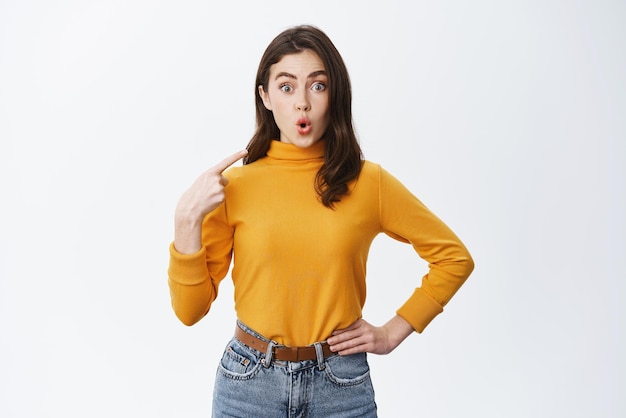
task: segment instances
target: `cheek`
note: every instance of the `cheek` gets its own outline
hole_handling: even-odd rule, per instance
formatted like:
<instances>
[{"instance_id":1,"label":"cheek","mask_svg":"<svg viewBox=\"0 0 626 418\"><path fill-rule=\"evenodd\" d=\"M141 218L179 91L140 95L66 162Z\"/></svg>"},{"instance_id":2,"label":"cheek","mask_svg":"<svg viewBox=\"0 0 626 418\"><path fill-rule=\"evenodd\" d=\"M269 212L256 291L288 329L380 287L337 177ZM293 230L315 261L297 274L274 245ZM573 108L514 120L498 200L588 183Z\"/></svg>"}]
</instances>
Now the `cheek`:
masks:
<instances>
[{"instance_id":1,"label":"cheek","mask_svg":"<svg viewBox=\"0 0 626 418\"><path fill-rule=\"evenodd\" d=\"M322 109L322 118L326 121L328 121L330 113L330 109L328 103L328 99L321 104L320 109Z\"/></svg>"},{"instance_id":2,"label":"cheek","mask_svg":"<svg viewBox=\"0 0 626 418\"><path fill-rule=\"evenodd\" d=\"M286 98L281 96L282 95L273 95L269 97L271 104L274 111L278 113L284 113L287 108L288 104Z\"/></svg>"},{"instance_id":3,"label":"cheek","mask_svg":"<svg viewBox=\"0 0 626 418\"><path fill-rule=\"evenodd\" d=\"M288 112L285 112L284 105L280 103L272 102L272 111L273 117L275 122L281 130L285 128L287 124L290 119Z\"/></svg>"},{"instance_id":4,"label":"cheek","mask_svg":"<svg viewBox=\"0 0 626 418\"><path fill-rule=\"evenodd\" d=\"M322 107L324 108L325 112L325 113L329 113L330 104L328 103L330 102L329 99L328 95L325 95L322 100Z\"/></svg>"}]
</instances>

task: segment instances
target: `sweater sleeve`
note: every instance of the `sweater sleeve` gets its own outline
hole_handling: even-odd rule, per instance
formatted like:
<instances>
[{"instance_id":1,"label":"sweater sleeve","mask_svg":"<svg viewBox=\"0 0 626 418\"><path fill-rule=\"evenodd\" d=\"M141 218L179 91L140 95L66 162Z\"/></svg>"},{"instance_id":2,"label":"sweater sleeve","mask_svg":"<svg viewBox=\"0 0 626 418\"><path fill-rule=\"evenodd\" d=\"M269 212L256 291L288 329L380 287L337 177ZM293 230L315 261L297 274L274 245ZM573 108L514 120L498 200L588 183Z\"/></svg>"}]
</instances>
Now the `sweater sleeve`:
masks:
<instances>
[{"instance_id":1,"label":"sweater sleeve","mask_svg":"<svg viewBox=\"0 0 626 418\"><path fill-rule=\"evenodd\" d=\"M473 259L464 245L454 233L400 182L380 167L379 181L380 217L383 232L396 239L410 243L421 258L428 262L429 271L422 279L421 286L416 288L411 297L398 309L397 314L409 322L417 332L422 332L425 328L443 309L469 276L474 267Z\"/></svg>"},{"instance_id":2,"label":"sweater sleeve","mask_svg":"<svg viewBox=\"0 0 626 418\"><path fill-rule=\"evenodd\" d=\"M225 205L224 203L204 218L203 222L202 235L203 247L195 254L182 254L177 251L173 243L170 246L170 259L168 272L171 301L173 309L178 318L186 325L193 325L205 316L208 312L212 303L217 296L219 283L228 273L232 256L233 236L233 228L227 223Z\"/></svg>"}]
</instances>

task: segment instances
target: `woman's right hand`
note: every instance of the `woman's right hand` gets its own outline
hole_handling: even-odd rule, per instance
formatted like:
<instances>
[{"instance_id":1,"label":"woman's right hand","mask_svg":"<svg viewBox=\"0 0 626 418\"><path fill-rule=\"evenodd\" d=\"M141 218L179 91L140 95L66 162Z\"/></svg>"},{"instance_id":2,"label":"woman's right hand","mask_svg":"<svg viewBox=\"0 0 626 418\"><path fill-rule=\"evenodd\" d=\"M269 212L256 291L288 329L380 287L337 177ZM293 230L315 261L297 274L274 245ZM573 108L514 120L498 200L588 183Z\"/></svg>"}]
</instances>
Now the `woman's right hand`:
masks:
<instances>
[{"instance_id":1,"label":"woman's right hand","mask_svg":"<svg viewBox=\"0 0 626 418\"><path fill-rule=\"evenodd\" d=\"M214 210L224 201L225 195L224 187L229 183L223 173L227 168L247 155L247 150L242 150L228 157L199 176L189 189L183 193L177 205L175 213L175 234L174 245L177 251L184 254L193 254L201 249L201 236L202 222L206 214Z\"/></svg>"}]
</instances>

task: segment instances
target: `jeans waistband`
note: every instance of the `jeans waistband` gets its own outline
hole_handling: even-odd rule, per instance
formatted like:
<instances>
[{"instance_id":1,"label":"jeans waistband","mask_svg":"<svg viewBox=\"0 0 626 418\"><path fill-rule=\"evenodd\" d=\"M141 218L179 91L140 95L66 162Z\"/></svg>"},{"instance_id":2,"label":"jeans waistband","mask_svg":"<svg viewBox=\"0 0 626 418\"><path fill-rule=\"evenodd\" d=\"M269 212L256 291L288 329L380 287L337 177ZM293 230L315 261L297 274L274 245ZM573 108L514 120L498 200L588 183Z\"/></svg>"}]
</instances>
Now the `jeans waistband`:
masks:
<instances>
[{"instance_id":1,"label":"jeans waistband","mask_svg":"<svg viewBox=\"0 0 626 418\"><path fill-rule=\"evenodd\" d=\"M317 342L310 346L298 347L293 347L280 345L274 341L266 339L237 320L237 326L235 332L235 337L244 344L249 347L258 351L266 354L264 363L268 366L273 359L277 360L295 362L310 360L317 360L318 365L322 366L325 359L335 354L330 350L330 346L325 342Z\"/></svg>"}]
</instances>

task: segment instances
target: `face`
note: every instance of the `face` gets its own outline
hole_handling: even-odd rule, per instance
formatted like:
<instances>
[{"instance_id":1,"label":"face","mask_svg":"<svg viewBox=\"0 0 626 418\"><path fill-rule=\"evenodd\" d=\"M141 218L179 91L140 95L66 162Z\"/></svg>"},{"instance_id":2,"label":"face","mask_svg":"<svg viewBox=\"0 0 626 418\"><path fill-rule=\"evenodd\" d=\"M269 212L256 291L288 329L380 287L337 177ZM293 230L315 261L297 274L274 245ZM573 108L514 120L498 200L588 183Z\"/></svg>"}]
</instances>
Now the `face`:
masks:
<instances>
[{"instance_id":1,"label":"face","mask_svg":"<svg viewBox=\"0 0 626 418\"><path fill-rule=\"evenodd\" d=\"M310 50L305 50L299 53L286 55L278 62L271 66L267 88L267 92L262 86L258 86L260 95L266 108L272 112L276 123L280 131L280 141L292 144L302 148L308 147L316 143L323 137L329 122L328 108L329 102L327 87L328 79L323 62L316 53Z\"/></svg>"}]
</instances>

